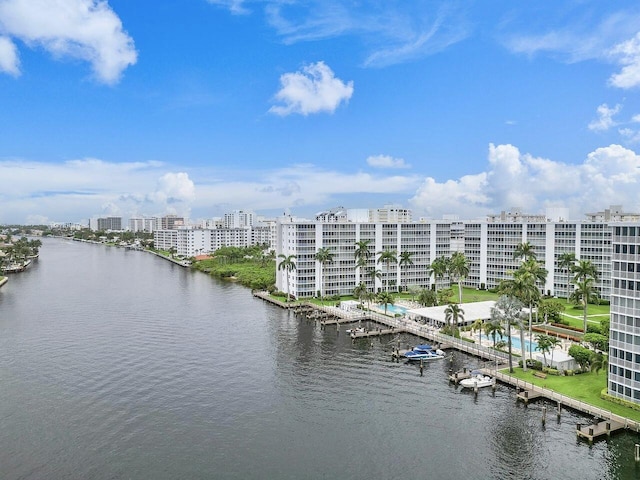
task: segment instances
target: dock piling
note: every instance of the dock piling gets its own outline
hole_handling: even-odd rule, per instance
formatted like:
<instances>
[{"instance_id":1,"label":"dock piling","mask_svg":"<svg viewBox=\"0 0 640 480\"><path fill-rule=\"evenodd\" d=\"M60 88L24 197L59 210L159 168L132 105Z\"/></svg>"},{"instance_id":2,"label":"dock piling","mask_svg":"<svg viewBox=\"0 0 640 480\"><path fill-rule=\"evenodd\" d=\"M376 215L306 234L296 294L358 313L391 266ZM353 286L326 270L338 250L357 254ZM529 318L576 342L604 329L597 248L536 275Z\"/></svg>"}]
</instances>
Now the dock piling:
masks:
<instances>
[{"instance_id":1,"label":"dock piling","mask_svg":"<svg viewBox=\"0 0 640 480\"><path fill-rule=\"evenodd\" d=\"M640 462L640 444L635 444L635 462Z\"/></svg>"},{"instance_id":2,"label":"dock piling","mask_svg":"<svg viewBox=\"0 0 640 480\"><path fill-rule=\"evenodd\" d=\"M546 423L546 414L547 408L548 407L544 406L542 408L542 425L544 426Z\"/></svg>"}]
</instances>

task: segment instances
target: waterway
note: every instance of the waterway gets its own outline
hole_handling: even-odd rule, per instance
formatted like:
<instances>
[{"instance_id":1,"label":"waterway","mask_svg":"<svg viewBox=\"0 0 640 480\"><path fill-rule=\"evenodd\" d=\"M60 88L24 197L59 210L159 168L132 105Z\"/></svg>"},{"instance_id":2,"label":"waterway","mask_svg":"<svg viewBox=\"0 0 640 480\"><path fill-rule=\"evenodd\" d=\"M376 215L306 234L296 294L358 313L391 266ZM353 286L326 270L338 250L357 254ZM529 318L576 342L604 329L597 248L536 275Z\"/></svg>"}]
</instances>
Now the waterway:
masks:
<instances>
[{"instance_id":1,"label":"waterway","mask_svg":"<svg viewBox=\"0 0 640 480\"><path fill-rule=\"evenodd\" d=\"M637 435L624 433L592 445L576 440L575 423L588 421L574 412L564 411L560 423L550 414L545 428L541 423L542 403L516 404L513 390L501 384L494 394L487 388L477 396L447 383L448 361L430 362L421 377L417 366L392 362L388 339L352 343L345 333L320 326L253 298L246 288L182 268L147 253L45 238L39 260L25 273L12 275L0 294L0 479L389 479L393 478L484 479L640 479L632 454ZM452 367L473 366L477 361L458 352ZM401 343L417 343L417 339L406 336Z\"/></svg>"}]
</instances>

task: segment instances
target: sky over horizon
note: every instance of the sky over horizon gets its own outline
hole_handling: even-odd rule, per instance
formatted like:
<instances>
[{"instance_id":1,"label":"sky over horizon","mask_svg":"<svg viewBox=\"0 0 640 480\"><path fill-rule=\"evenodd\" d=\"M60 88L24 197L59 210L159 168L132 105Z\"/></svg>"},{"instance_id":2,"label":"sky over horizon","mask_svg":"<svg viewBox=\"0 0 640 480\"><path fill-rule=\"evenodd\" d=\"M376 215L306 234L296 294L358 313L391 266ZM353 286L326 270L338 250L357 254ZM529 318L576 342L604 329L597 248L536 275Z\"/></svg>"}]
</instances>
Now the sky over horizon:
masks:
<instances>
[{"instance_id":1,"label":"sky over horizon","mask_svg":"<svg viewBox=\"0 0 640 480\"><path fill-rule=\"evenodd\" d=\"M640 5L635 1L606 2L582 0L547 2L416 1L260 0L111 1L85 0L0 0L0 224L86 222L90 217L178 214L195 220L216 217L234 209L249 209L266 216L288 213L304 218L331 207L374 208L392 203L413 209L414 217L440 218L449 213L468 220L520 206L528 213L543 213L547 207L568 207L573 219L621 203L626 211L640 212Z\"/></svg>"}]
</instances>

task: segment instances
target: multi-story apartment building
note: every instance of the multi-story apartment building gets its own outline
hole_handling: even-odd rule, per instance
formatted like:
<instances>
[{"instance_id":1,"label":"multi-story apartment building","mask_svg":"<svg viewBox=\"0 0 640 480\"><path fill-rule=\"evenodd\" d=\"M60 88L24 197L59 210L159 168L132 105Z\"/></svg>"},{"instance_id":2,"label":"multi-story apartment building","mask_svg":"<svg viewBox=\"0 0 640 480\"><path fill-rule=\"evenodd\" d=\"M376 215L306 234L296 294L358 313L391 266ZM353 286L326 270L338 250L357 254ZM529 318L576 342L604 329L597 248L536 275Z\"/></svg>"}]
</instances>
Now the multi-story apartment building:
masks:
<instances>
[{"instance_id":1,"label":"multi-story apartment building","mask_svg":"<svg viewBox=\"0 0 640 480\"><path fill-rule=\"evenodd\" d=\"M613 246L611 278L612 285L611 292L611 306L608 393L613 396L637 403L640 402L640 222L617 224L613 226L612 242Z\"/></svg>"},{"instance_id":2,"label":"multi-story apartment building","mask_svg":"<svg viewBox=\"0 0 640 480\"><path fill-rule=\"evenodd\" d=\"M96 221L97 231L122 231L122 217L105 217L103 218L97 218Z\"/></svg>"},{"instance_id":3,"label":"multi-story apartment building","mask_svg":"<svg viewBox=\"0 0 640 480\"><path fill-rule=\"evenodd\" d=\"M394 290L414 284L427 287L435 281L447 284L450 279L435 279L427 275L429 265L440 256L449 256L456 251L462 251L468 260L470 271L464 282L466 286L477 288L495 288L519 266L520 260L514 258L514 251L519 244L529 242L533 247L538 259L549 272L545 286L541 286L547 294L565 297L573 292L573 285L568 282L567 271L558 266L558 257L564 253L573 253L577 258L590 260L598 269L599 278L596 286L602 299L609 299L611 284L611 224L600 220L579 222L553 221L541 215L527 215L516 210L477 221L437 220L414 222L348 222L349 212L339 212L340 222L334 214L329 222L296 220L289 217L280 218L276 231L276 250L277 254L296 255L296 269L288 273L290 293L302 298L316 295L322 281L327 294L350 294L360 281L377 290L388 285ZM376 253L387 249L395 250L399 257L401 252L410 252L413 264L400 266L376 263ZM355 241L369 240L372 255L367 266L355 269ZM315 252L326 246L334 255L334 262L326 265L323 273L314 258ZM285 289L285 272L278 270L276 286ZM367 272L381 270L383 280L367 278Z\"/></svg>"},{"instance_id":4,"label":"multi-story apartment building","mask_svg":"<svg viewBox=\"0 0 640 480\"><path fill-rule=\"evenodd\" d=\"M128 230L132 232L141 232L152 233L156 224L156 219L151 217L131 217L128 222Z\"/></svg>"}]
</instances>

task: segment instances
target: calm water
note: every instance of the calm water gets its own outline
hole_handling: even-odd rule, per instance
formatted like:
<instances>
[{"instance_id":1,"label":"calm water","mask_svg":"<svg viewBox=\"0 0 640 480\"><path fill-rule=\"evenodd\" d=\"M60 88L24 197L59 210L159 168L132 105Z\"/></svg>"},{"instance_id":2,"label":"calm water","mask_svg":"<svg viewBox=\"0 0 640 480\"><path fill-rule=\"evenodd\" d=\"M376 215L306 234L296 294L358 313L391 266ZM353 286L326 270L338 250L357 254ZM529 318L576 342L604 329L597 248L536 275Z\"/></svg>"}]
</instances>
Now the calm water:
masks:
<instances>
[{"instance_id":1,"label":"calm water","mask_svg":"<svg viewBox=\"0 0 640 480\"><path fill-rule=\"evenodd\" d=\"M622 434L591 447L575 439L575 423L586 420L566 410L559 424L552 417L545 428L540 425L542 402L525 408L515 402L513 390L501 385L495 394L482 390L478 397L447 384L448 361L430 362L421 378L417 366L390 362L390 347L379 341L352 344L347 337L252 298L248 290L170 264L149 254L45 238L40 260L26 273L13 276L0 293L0 479L387 479L404 477L450 479L561 478L565 479L640 478L632 456L636 435ZM474 365L475 360L456 353L454 368ZM416 339L405 337L402 343L416 343Z\"/></svg>"}]
</instances>

